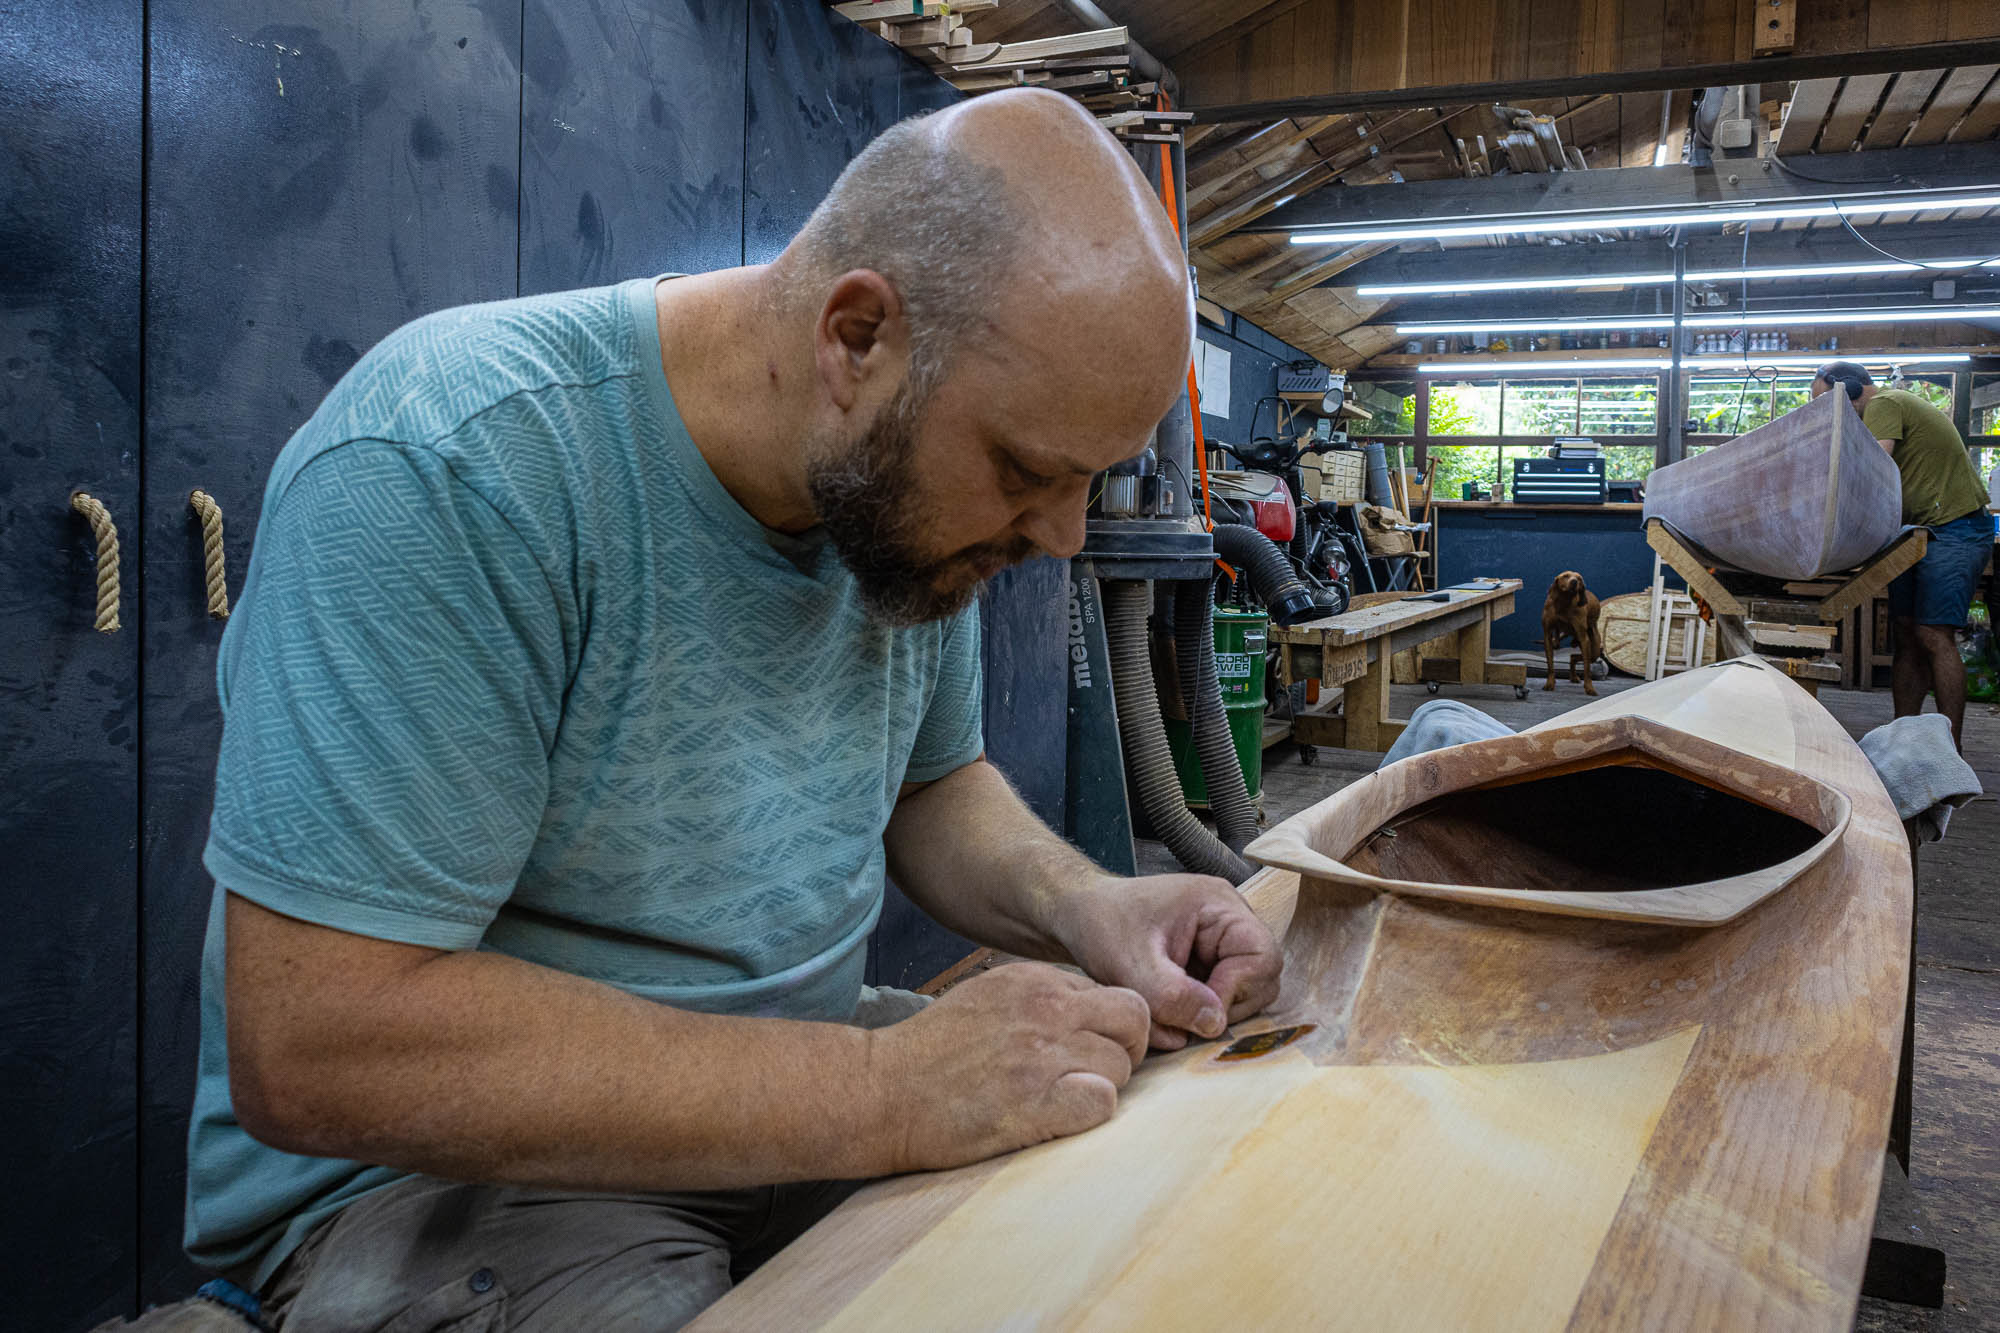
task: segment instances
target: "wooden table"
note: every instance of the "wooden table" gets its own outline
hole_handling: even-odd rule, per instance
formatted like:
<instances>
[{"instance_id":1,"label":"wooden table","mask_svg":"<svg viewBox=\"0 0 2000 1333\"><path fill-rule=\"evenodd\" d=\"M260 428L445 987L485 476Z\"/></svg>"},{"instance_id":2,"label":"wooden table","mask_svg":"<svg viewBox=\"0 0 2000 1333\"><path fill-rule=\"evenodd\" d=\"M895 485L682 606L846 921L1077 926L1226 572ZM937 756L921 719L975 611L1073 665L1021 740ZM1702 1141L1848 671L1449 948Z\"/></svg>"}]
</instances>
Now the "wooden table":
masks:
<instances>
[{"instance_id":1,"label":"wooden table","mask_svg":"<svg viewBox=\"0 0 2000 1333\"><path fill-rule=\"evenodd\" d=\"M1522 585L1518 579L1483 579L1441 590L1448 601L1420 600L1437 594L1388 594L1338 616L1269 630L1269 640L1279 648L1279 680L1285 687L1308 678L1342 692L1342 716L1331 715L1332 699L1293 718L1291 736L1298 743L1384 752L1394 744L1407 722L1389 717L1392 663L1396 654L1447 635L1455 635L1455 653L1448 658L1426 659L1420 679L1525 686L1525 667L1489 659L1492 621L1514 611L1514 597Z\"/></svg>"}]
</instances>

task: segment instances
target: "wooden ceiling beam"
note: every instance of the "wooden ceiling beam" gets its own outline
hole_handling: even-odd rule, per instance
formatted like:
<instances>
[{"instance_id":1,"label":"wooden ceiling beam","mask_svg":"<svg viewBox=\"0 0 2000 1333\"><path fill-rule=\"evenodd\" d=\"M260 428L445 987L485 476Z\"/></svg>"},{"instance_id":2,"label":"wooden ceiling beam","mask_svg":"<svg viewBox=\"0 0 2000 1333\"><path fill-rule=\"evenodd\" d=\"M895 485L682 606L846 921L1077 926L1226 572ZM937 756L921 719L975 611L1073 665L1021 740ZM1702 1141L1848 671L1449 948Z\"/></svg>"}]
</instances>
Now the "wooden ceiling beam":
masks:
<instances>
[{"instance_id":1,"label":"wooden ceiling beam","mask_svg":"<svg viewBox=\"0 0 2000 1333\"><path fill-rule=\"evenodd\" d=\"M1292 175L1202 219L1200 223L1190 222L1191 243L1205 246L1281 207L1298 202L1299 198L1415 138L1434 129L1469 108L1459 107L1439 113L1393 138L1384 133L1370 135L1360 155L1351 155L1341 160L1327 160ZM1399 126L1413 118L1407 114L1394 118L1389 124Z\"/></svg>"},{"instance_id":2,"label":"wooden ceiling beam","mask_svg":"<svg viewBox=\"0 0 2000 1333\"><path fill-rule=\"evenodd\" d=\"M1417 181L1316 195L1287 205L1279 216L1259 218L1256 229L1265 232L1425 220L1440 223L1548 212L1606 212L1841 199L1854 214L1866 214L1869 196L1989 186L2000 174L2000 143L1969 143L1788 157L1796 172L1749 171L1724 163L1699 168L1681 164L1645 168L1512 174L1474 181L1452 180Z\"/></svg>"},{"instance_id":3,"label":"wooden ceiling beam","mask_svg":"<svg viewBox=\"0 0 2000 1333\"><path fill-rule=\"evenodd\" d=\"M1246 159L1240 167L1216 173L1197 185L1190 185L1186 201L1190 208L1204 202L1247 172L1266 166L1300 142L1323 132L1337 124L1341 118L1331 116L1313 119L1260 146L1256 157Z\"/></svg>"},{"instance_id":4,"label":"wooden ceiling beam","mask_svg":"<svg viewBox=\"0 0 2000 1333\"><path fill-rule=\"evenodd\" d=\"M1163 52L1161 59L1166 60L1194 61L1236 39L1267 24L1298 7L1305 0L1275 0L1245 16L1174 50Z\"/></svg>"},{"instance_id":5,"label":"wooden ceiling beam","mask_svg":"<svg viewBox=\"0 0 2000 1333\"><path fill-rule=\"evenodd\" d=\"M1434 105L1447 102L1512 102L1600 94L1663 91L1751 82L1770 83L1941 68L2000 61L2000 11L1993 18L1994 35L1955 41L1683 65L1573 72L1534 78L1499 78L1457 83L1375 88L1340 89L1248 101L1221 101L1191 93L1188 106L1197 122L1266 119ZM1332 81L1322 71L1320 86Z\"/></svg>"}]
</instances>

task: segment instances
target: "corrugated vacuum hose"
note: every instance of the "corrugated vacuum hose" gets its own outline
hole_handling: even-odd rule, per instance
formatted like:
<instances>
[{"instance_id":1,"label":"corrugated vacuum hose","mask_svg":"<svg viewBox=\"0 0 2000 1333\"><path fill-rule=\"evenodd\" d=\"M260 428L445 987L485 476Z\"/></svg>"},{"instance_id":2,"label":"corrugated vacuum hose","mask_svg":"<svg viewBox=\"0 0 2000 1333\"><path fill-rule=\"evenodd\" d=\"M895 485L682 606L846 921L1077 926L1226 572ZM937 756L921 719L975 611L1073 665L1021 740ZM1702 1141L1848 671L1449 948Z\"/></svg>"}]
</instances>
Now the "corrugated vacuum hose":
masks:
<instances>
[{"instance_id":1,"label":"corrugated vacuum hose","mask_svg":"<svg viewBox=\"0 0 2000 1333\"><path fill-rule=\"evenodd\" d=\"M1209 802L1222 842L1237 853L1257 834L1257 810L1250 798L1221 695L1215 656L1212 582L1207 578L1180 582L1175 601L1174 626L1178 677Z\"/></svg>"},{"instance_id":2,"label":"corrugated vacuum hose","mask_svg":"<svg viewBox=\"0 0 2000 1333\"><path fill-rule=\"evenodd\" d=\"M1152 673L1148 633L1151 594L1145 582L1109 581L1103 587L1115 702L1127 776L1156 834L1188 870L1223 877L1238 885L1250 876L1252 867L1205 828L1186 805L1169 750Z\"/></svg>"}]
</instances>

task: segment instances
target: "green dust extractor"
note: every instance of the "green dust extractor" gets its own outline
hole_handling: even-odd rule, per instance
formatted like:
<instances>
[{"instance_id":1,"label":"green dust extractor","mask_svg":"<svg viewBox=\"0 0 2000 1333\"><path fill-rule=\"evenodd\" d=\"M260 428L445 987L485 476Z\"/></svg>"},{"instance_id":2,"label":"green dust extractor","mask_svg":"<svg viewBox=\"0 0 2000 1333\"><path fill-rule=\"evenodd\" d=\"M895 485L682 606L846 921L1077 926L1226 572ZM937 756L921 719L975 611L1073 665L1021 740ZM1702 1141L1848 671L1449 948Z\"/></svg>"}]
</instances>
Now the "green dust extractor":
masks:
<instances>
[{"instance_id":1,"label":"green dust extractor","mask_svg":"<svg viewBox=\"0 0 2000 1333\"><path fill-rule=\"evenodd\" d=\"M1265 707L1264 690L1267 615L1238 608L1217 607L1213 615L1217 673L1223 702L1248 793L1254 801L1261 793L1262 730ZM1192 807L1207 808L1207 794L1188 721L1169 718L1165 721L1171 752L1186 799Z\"/></svg>"}]
</instances>

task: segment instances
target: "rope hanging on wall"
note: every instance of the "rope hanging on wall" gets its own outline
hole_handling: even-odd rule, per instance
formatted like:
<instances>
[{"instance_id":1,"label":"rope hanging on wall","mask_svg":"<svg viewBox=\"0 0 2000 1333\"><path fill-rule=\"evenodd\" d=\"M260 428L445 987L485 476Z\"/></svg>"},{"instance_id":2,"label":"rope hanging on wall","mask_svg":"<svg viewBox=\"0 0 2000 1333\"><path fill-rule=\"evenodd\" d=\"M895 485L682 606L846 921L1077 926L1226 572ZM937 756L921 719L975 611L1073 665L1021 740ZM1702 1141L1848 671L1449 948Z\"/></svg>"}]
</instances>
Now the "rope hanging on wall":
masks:
<instances>
[{"instance_id":1,"label":"rope hanging on wall","mask_svg":"<svg viewBox=\"0 0 2000 1333\"><path fill-rule=\"evenodd\" d=\"M87 519L97 540L95 629L107 633L115 632L120 628L119 607L121 593L120 570L120 547L115 525L107 509L99 500L85 492L77 491L71 495L70 504L72 509Z\"/></svg>"},{"instance_id":2,"label":"rope hanging on wall","mask_svg":"<svg viewBox=\"0 0 2000 1333\"><path fill-rule=\"evenodd\" d=\"M226 620L230 613L226 584L222 513L214 498L200 488L190 492L190 507L200 521L202 528L208 613L213 619Z\"/></svg>"}]
</instances>

